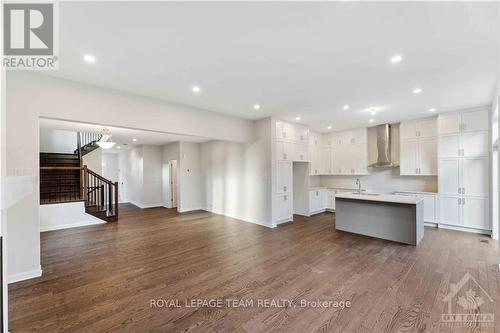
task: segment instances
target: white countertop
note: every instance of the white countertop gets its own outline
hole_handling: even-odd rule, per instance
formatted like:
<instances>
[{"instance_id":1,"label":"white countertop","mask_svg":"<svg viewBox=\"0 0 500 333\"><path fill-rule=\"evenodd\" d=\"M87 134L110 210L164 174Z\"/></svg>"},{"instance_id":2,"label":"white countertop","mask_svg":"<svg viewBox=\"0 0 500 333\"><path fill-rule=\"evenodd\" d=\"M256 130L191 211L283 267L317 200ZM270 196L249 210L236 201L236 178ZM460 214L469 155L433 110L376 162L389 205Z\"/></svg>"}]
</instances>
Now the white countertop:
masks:
<instances>
[{"instance_id":1,"label":"white countertop","mask_svg":"<svg viewBox=\"0 0 500 333\"><path fill-rule=\"evenodd\" d=\"M335 196L337 198L342 198L356 200L383 202L393 203L410 204L414 205L418 203L424 199L420 197L413 197L400 195L382 194L376 194L378 195L370 194L366 194L344 193L340 193Z\"/></svg>"}]
</instances>

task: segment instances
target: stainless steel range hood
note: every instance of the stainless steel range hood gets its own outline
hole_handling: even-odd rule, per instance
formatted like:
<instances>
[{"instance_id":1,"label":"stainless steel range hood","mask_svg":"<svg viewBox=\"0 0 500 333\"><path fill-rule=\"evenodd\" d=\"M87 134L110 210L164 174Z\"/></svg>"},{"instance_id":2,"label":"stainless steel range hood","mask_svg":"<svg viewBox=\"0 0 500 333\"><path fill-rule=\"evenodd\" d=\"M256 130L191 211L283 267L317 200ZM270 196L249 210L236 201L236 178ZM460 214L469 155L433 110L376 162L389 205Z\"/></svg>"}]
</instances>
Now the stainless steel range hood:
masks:
<instances>
[{"instance_id":1,"label":"stainless steel range hood","mask_svg":"<svg viewBox=\"0 0 500 333\"><path fill-rule=\"evenodd\" d=\"M376 127L377 135L377 162L368 166L375 168L395 168L400 166L394 163L391 158L391 126L388 124L384 124Z\"/></svg>"}]
</instances>

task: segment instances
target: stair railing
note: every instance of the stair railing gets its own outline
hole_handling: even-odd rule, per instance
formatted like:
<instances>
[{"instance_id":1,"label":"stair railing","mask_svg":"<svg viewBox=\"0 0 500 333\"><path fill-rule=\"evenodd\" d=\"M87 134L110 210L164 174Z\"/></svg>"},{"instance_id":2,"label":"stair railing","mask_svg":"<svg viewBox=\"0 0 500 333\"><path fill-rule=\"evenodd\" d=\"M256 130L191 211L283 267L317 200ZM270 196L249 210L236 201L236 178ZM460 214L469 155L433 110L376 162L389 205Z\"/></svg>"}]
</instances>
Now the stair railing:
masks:
<instances>
[{"instance_id":1,"label":"stair railing","mask_svg":"<svg viewBox=\"0 0 500 333\"><path fill-rule=\"evenodd\" d=\"M84 149L86 146L90 146L101 139L102 135L103 134L84 132L77 132L77 148L76 152L80 159L84 154Z\"/></svg>"},{"instance_id":2,"label":"stair railing","mask_svg":"<svg viewBox=\"0 0 500 333\"><path fill-rule=\"evenodd\" d=\"M83 167L83 181L85 208L97 212L105 212L108 219L118 219L118 182L113 182L105 178L84 166Z\"/></svg>"}]
</instances>

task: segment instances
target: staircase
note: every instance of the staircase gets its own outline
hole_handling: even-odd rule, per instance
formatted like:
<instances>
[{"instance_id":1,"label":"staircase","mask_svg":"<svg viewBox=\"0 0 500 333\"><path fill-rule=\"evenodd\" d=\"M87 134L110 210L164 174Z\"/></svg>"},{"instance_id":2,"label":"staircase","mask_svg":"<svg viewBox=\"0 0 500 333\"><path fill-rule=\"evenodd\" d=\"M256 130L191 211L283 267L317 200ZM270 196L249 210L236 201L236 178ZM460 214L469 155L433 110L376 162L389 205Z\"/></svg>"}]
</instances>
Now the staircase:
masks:
<instances>
[{"instance_id":1,"label":"staircase","mask_svg":"<svg viewBox=\"0 0 500 333\"><path fill-rule=\"evenodd\" d=\"M40 204L48 204L63 203L83 201L85 206L85 212L108 222L118 220L118 182L114 183L88 168L82 164L82 157L86 154L98 148L97 142L101 136L93 133L78 133L77 138L77 146L74 154L46 153L40 153Z\"/></svg>"}]
</instances>

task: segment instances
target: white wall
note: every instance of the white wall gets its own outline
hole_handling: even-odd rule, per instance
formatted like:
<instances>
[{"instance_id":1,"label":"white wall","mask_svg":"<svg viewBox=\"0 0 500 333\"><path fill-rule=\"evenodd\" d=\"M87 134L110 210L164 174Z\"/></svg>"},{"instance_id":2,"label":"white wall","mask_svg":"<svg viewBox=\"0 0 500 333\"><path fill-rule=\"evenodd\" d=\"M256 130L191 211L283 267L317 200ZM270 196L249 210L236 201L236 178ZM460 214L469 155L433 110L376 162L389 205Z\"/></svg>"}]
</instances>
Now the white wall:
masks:
<instances>
[{"instance_id":1,"label":"white wall","mask_svg":"<svg viewBox=\"0 0 500 333\"><path fill-rule=\"evenodd\" d=\"M100 175L102 175L102 155L103 151L102 148L98 148L86 154L82 157L82 163L87 166L87 168L96 173Z\"/></svg>"},{"instance_id":2,"label":"white wall","mask_svg":"<svg viewBox=\"0 0 500 333\"><path fill-rule=\"evenodd\" d=\"M71 131L59 130L44 128L40 128L40 152L55 153L74 153L77 147L77 133Z\"/></svg>"},{"instance_id":3,"label":"white wall","mask_svg":"<svg viewBox=\"0 0 500 333\"><path fill-rule=\"evenodd\" d=\"M119 202L129 202L127 186L128 184L127 177L128 179L128 153L127 151L123 151L118 154L119 176Z\"/></svg>"},{"instance_id":4,"label":"white wall","mask_svg":"<svg viewBox=\"0 0 500 333\"><path fill-rule=\"evenodd\" d=\"M86 213L85 210L84 201L77 202L42 205L40 207L40 232L61 229L106 223L104 221Z\"/></svg>"},{"instance_id":5,"label":"white wall","mask_svg":"<svg viewBox=\"0 0 500 333\"><path fill-rule=\"evenodd\" d=\"M205 200L202 177L200 144L194 143L180 142L180 159L178 163L179 198L178 203L178 211L183 212L202 209L205 209Z\"/></svg>"},{"instance_id":6,"label":"white wall","mask_svg":"<svg viewBox=\"0 0 500 333\"><path fill-rule=\"evenodd\" d=\"M6 163L5 168L6 175L28 176L36 178L34 183L38 184L39 164L39 124L38 119L42 117L98 124L104 126L113 126L158 131L216 139L248 142L253 139L253 122L216 113L125 93L66 80L38 73L23 71L11 71L7 74L6 97L5 158ZM8 256L9 274L19 274L40 270L39 221L39 193L38 186L32 197L9 209L6 216L8 232L7 250Z\"/></svg>"},{"instance_id":7,"label":"white wall","mask_svg":"<svg viewBox=\"0 0 500 333\"><path fill-rule=\"evenodd\" d=\"M272 226L271 219L271 195L270 156L270 139L270 118L256 122L256 139L253 143L245 144L217 141L213 141L201 144L201 162L204 185L199 188L204 188L204 193L206 210L261 225Z\"/></svg>"},{"instance_id":8,"label":"white wall","mask_svg":"<svg viewBox=\"0 0 500 333\"><path fill-rule=\"evenodd\" d=\"M158 207L163 205L162 198L162 147L158 146L143 146L143 199L142 203L144 207Z\"/></svg>"},{"instance_id":9,"label":"white wall","mask_svg":"<svg viewBox=\"0 0 500 333\"><path fill-rule=\"evenodd\" d=\"M103 151L102 156L102 176L107 179L113 182L115 182L119 181L119 154L115 153L107 153Z\"/></svg>"},{"instance_id":10,"label":"white wall","mask_svg":"<svg viewBox=\"0 0 500 333\"><path fill-rule=\"evenodd\" d=\"M142 207L143 197L143 150L141 145L132 149L128 151L127 160L127 176L126 174L127 189L126 196L129 202L130 202L137 206Z\"/></svg>"}]
</instances>

